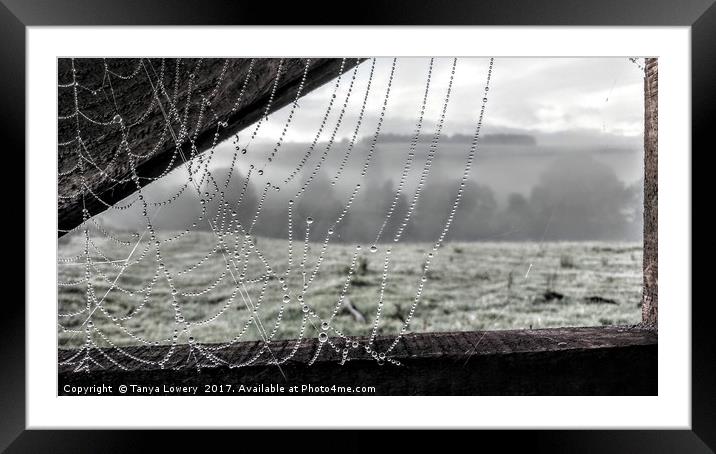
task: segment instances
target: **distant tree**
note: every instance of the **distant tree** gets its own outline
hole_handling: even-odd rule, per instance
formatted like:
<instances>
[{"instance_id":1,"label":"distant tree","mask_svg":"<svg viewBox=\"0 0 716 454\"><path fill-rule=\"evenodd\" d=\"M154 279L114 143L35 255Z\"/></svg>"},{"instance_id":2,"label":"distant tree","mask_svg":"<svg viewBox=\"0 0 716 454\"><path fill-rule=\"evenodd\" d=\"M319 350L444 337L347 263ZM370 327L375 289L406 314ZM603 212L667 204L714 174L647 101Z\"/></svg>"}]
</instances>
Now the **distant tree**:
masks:
<instances>
[{"instance_id":1,"label":"distant tree","mask_svg":"<svg viewBox=\"0 0 716 454\"><path fill-rule=\"evenodd\" d=\"M581 155L572 155L558 159L540 176L539 181L531 192L530 203L535 215L536 229L544 231L544 238L548 240L592 240L623 239L628 224L625 214L629 199L627 191L612 169L590 157Z\"/></svg>"},{"instance_id":2,"label":"distant tree","mask_svg":"<svg viewBox=\"0 0 716 454\"><path fill-rule=\"evenodd\" d=\"M207 215L213 220L220 212L220 208L225 208L227 217L223 222L227 223L231 217L231 211L236 211L239 222L248 230L258 205L258 196L252 183L246 184L246 178L235 168L232 173L230 168L218 168L211 172L214 180L221 191L217 193L216 188L210 181L203 186L209 194L208 198L204 193L201 197L206 199ZM203 230L210 230L210 224L205 220L196 227ZM221 207L221 192L224 193L224 207ZM228 178L228 183L225 189L223 187ZM220 223L220 218L215 221ZM197 203L198 208L202 206Z\"/></svg>"},{"instance_id":3,"label":"distant tree","mask_svg":"<svg viewBox=\"0 0 716 454\"><path fill-rule=\"evenodd\" d=\"M511 145L534 146L537 144L535 137L527 134L488 134L482 137L482 144L505 145Z\"/></svg>"},{"instance_id":4,"label":"distant tree","mask_svg":"<svg viewBox=\"0 0 716 454\"><path fill-rule=\"evenodd\" d=\"M451 187L446 181L432 180L429 179L422 190L416 206L412 215L412 223L406 230L404 237L405 240L414 241L432 241L439 235L441 222L442 223L449 212L448 204L451 198ZM408 203L412 202L414 194L411 190L408 195Z\"/></svg>"},{"instance_id":5,"label":"distant tree","mask_svg":"<svg viewBox=\"0 0 716 454\"><path fill-rule=\"evenodd\" d=\"M490 237L494 232L494 216L498 206L493 191L487 186L470 182L465 187L456 214L451 227L449 238L457 240L467 241ZM414 224L409 231L409 239L417 241L435 241L440 234L450 213L458 191L460 180L451 180L435 179L425 185L414 216Z\"/></svg>"},{"instance_id":6,"label":"distant tree","mask_svg":"<svg viewBox=\"0 0 716 454\"><path fill-rule=\"evenodd\" d=\"M307 218L311 217L312 221L310 227L310 239L319 241L324 238L328 230L333 224L343 208L343 204L336 195L334 188L330 183L329 178L322 174L318 174L309 185L304 194L297 200L294 221L294 231L298 233L299 237L303 238L306 227ZM344 226L341 225L334 235L340 236Z\"/></svg>"},{"instance_id":7,"label":"distant tree","mask_svg":"<svg viewBox=\"0 0 716 454\"><path fill-rule=\"evenodd\" d=\"M490 187L470 181L465 187L458 208L452 228L452 233L450 237L455 240L470 241L492 238L495 234L495 216L498 210L498 205L493 192ZM454 182L457 188L458 182Z\"/></svg>"},{"instance_id":8,"label":"distant tree","mask_svg":"<svg viewBox=\"0 0 716 454\"><path fill-rule=\"evenodd\" d=\"M288 232L288 215L287 200L284 198L271 198L265 203L254 230L256 235L277 238L287 238ZM294 235L296 234L295 225L294 226Z\"/></svg>"},{"instance_id":9,"label":"distant tree","mask_svg":"<svg viewBox=\"0 0 716 454\"><path fill-rule=\"evenodd\" d=\"M391 241L397 232L405 217L408 209L408 200L405 192L401 192L397 197L391 217L387 220L382 239L384 241ZM384 215L387 215L389 208L395 198L395 188L392 180L386 180L381 189L383 200ZM380 226L385 220L379 219Z\"/></svg>"},{"instance_id":10,"label":"distant tree","mask_svg":"<svg viewBox=\"0 0 716 454\"><path fill-rule=\"evenodd\" d=\"M540 232L536 232L535 215L531 205L527 198L523 195L518 193L512 193L508 196L507 205L504 210L499 213L498 218L496 222L498 226L496 236L499 240L516 240L539 239Z\"/></svg>"},{"instance_id":11,"label":"distant tree","mask_svg":"<svg viewBox=\"0 0 716 454\"><path fill-rule=\"evenodd\" d=\"M395 189L392 180L387 179L380 182L374 177L366 186L354 203L351 209L350 218L346 223L346 227L343 238L346 241L365 243L374 241L384 221L387 221L380 240L385 241L391 241L407 210L406 194L399 194L396 204L391 216L387 218L389 210L395 196Z\"/></svg>"}]
</instances>

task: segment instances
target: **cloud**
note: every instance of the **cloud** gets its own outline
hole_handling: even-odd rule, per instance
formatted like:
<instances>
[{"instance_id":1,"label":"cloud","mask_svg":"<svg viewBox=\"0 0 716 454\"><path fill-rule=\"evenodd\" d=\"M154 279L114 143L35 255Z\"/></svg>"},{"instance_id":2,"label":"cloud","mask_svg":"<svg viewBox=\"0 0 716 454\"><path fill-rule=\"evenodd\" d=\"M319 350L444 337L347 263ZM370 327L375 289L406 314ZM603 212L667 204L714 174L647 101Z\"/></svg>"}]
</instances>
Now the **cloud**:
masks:
<instances>
[{"instance_id":1,"label":"cloud","mask_svg":"<svg viewBox=\"0 0 716 454\"><path fill-rule=\"evenodd\" d=\"M637 136L642 135L643 115L643 83L641 70L626 58L496 58L484 122L486 133L507 129L532 131L539 134L584 130L599 131L610 135ZM430 58L398 58L382 131L409 134L414 132L425 92ZM460 58L457 62L443 132L447 134L471 134L474 130L483 96L488 59L483 58ZM358 120L368 83L371 61L368 60L342 76L326 126L318 137L322 142L333 134L342 106L347 103L340 126L336 131L336 139L350 138ZM335 80L302 97L285 141L311 142L316 136L336 85ZM453 62L453 58L435 58L433 64L423 124L423 131L432 132L438 123L445 100ZM392 58L377 58L359 136L369 136L375 131L386 94L392 62ZM261 127L258 139L273 141L280 133L288 116L289 106L270 115L270 121ZM353 87L348 98L348 88L356 70Z\"/></svg>"}]
</instances>

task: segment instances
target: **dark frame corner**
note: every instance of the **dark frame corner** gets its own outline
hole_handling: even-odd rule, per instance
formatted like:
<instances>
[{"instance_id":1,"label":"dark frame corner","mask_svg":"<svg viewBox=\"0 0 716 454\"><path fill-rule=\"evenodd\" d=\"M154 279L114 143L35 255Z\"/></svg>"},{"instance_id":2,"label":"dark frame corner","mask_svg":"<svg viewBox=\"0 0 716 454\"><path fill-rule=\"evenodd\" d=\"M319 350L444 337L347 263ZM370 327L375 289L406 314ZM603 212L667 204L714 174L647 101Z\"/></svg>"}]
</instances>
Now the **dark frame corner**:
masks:
<instances>
[{"instance_id":1,"label":"dark frame corner","mask_svg":"<svg viewBox=\"0 0 716 454\"><path fill-rule=\"evenodd\" d=\"M692 148L705 148L714 141L709 135L716 105L716 7L714 0L692 0L677 2L662 0L562 0L521 2L517 0L455 0L448 5L428 0L397 0L390 2L368 0L350 12L342 12L337 3L318 0L308 8L299 3L276 6L269 2L176 0L172 2L153 0L120 3L109 0L0 0L0 32L3 42L0 52L4 64L0 70L0 88L4 105L2 111L3 144L9 156L25 168L25 136L16 132L25 130L25 78L26 26L107 25L416 25L456 25L691 26L692 102ZM521 431L520 437L506 436L498 431L480 432L478 442L484 446L493 441L510 450L520 447L539 452L577 451L586 452L716 452L716 365L712 352L716 350L716 338L713 334L713 311L708 300L692 305L692 430L590 431ZM139 435L116 431L47 431L25 430L25 306L7 299L3 312L4 328L0 334L0 350L3 366L0 376L0 449L9 452L72 452L123 451L136 443L128 440ZM142 431L142 439L161 439L162 447L189 447L193 441L206 449L208 439L201 437L168 437L159 432ZM341 435L344 447L369 442L359 434ZM210 437L213 444L229 432L220 432ZM411 433L400 439L408 442L419 440ZM25 236L25 249L31 239Z\"/></svg>"}]
</instances>

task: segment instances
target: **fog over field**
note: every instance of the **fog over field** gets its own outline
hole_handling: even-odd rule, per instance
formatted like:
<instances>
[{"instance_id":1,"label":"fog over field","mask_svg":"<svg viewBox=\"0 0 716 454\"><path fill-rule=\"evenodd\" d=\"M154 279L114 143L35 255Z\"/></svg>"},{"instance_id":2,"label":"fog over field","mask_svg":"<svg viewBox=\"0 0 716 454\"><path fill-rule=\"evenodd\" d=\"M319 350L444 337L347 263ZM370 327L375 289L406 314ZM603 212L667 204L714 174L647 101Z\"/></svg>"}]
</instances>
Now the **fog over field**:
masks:
<instances>
[{"instance_id":1,"label":"fog over field","mask_svg":"<svg viewBox=\"0 0 716 454\"><path fill-rule=\"evenodd\" d=\"M461 202L451 238L464 241L485 240L602 240L639 241L642 229L641 207L642 203L641 154L638 150L620 149L562 149L555 147L498 145L485 145L476 159L473 173ZM339 227L336 240L344 242L369 241L384 221L399 182L409 143L381 143L376 149L370 171L363 180L365 186ZM446 142L440 146L405 234L405 241L429 241L438 232L446 217L456 193L469 143ZM348 144L339 142L305 193L299 198L294 220L300 223L309 215L318 221L313 230L314 238L320 238L342 210L359 177L360 162L349 162L335 186L330 185ZM288 200L295 196L307 175L303 172L292 183L268 192L254 231L259 236L286 237ZM272 167L261 176L253 173L239 208L240 221L247 223L252 219L264 187L274 175L286 176L310 144L289 143L283 146L282 163ZM186 191L172 205L165 207L156 219L157 228L175 230L189 228L200 212L199 195L192 191ZM414 195L429 144L420 144L391 220L389 233L404 215L410 199ZM186 181L186 171L180 167L162 181L149 185L144 194L151 200L162 200L177 192ZM110 210L99 218L107 224L118 229L141 229L143 220L137 213L114 213ZM238 200L251 164L240 163L231 175L227 200ZM230 171L219 161L210 166L212 175L222 184ZM367 153L366 141L361 141L350 156L357 161ZM262 155L260 145L255 152ZM311 170L314 159L306 167ZM215 204L208 212L216 212Z\"/></svg>"},{"instance_id":2,"label":"fog over field","mask_svg":"<svg viewBox=\"0 0 716 454\"><path fill-rule=\"evenodd\" d=\"M469 183L450 240L603 240L640 241L642 228L641 219L643 162L642 139L642 73L629 59L496 59L482 135ZM239 210L240 219L247 223L252 216L266 184L280 185L280 191L268 193L254 232L259 236L286 237L287 203L316 168L318 172L298 202L296 220L311 216L318 221L312 233L319 238L340 212L357 181L365 183L335 239L344 242L368 241L382 224L394 197L398 201L386 233L395 228L412 198L431 147L443 105L452 59L435 59L427 105L413 161L400 194L395 194L409 153L424 90L429 59L399 58L386 116L365 178L359 175L370 149L387 85L392 59L377 59L364 119L353 147L349 146L367 85L370 61L343 75L335 98L347 105L338 128L340 102L336 103L321 134L316 133L335 85L332 81L301 99L297 113L275 158L267 161L288 116L289 106L270 115L260 127L250 126L235 139L218 145L207 166L217 181L224 181L235 153L239 154L227 190L227 200L238 200L251 165L264 173L253 172ZM487 59L458 59L450 102L423 190L404 236L404 241L429 241L443 224L461 177L478 113ZM193 191L186 191L156 219L157 228L175 230L189 228L200 211L199 196ZM169 197L186 183L187 171L182 165L161 180L149 185L144 192L151 201ZM142 229L144 221L135 213L107 211L98 220L116 229ZM308 159L289 184L283 183L306 155ZM353 73L358 70L350 97L346 98ZM338 178L337 174L349 150L350 154ZM248 144L248 137L256 130L256 138Z\"/></svg>"},{"instance_id":3,"label":"fog over field","mask_svg":"<svg viewBox=\"0 0 716 454\"><path fill-rule=\"evenodd\" d=\"M387 90L392 58L378 58L368 97L364 97L372 62L367 60L342 76L334 99L335 80L302 97L290 127L286 128L290 104L191 161L200 190L188 186L188 165L182 165L141 190L148 202L173 201L169 204L150 207L148 215L159 236L156 245L142 236L148 225L138 205L122 210L109 209L92 220L92 240L86 242L81 230L60 239L59 256L81 260L59 266L60 283L58 297L60 315L60 346L79 346L87 298L84 277L87 256L93 273L87 279L102 302L91 317L104 335L99 345L171 341L171 333L178 326L201 342L256 339L250 308L235 296L243 282L229 280L227 256L235 257L247 276L245 293L254 301L266 302L256 312L276 338L319 335L314 325L300 332L304 310L294 296L302 294L318 324L336 310L330 327L349 335L367 335L377 315L385 256L391 257L378 333L395 335L404 324L419 285L426 285L409 331L438 331L630 324L640 321L643 211L643 71L626 58L496 58L477 153L453 219L450 215L467 161L483 98L488 59L459 58L444 122L440 122L453 59L435 58L422 125L416 136L430 58L399 58L378 140L373 144ZM158 272L155 257L160 247L188 325L175 321L170 288ZM426 259L450 219L449 232L426 273ZM337 100L319 134L319 127L331 99ZM293 269L289 270L289 220L291 231ZM237 234L232 218L252 235ZM355 130L364 98L366 103L360 129ZM306 275L317 271L307 287ZM347 302L338 298L345 287ZM285 139L276 146L285 127Z\"/></svg>"}]
</instances>

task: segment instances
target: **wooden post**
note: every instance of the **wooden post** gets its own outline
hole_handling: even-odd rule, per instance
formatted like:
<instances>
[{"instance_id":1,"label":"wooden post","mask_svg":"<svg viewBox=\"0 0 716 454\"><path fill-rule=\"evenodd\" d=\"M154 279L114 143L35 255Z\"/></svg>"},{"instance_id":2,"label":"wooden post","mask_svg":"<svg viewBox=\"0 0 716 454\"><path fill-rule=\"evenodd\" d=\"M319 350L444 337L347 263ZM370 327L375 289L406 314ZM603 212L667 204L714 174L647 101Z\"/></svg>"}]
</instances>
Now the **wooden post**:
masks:
<instances>
[{"instance_id":1,"label":"wooden post","mask_svg":"<svg viewBox=\"0 0 716 454\"><path fill-rule=\"evenodd\" d=\"M645 154L644 187L643 275L642 324L657 328L658 312L658 184L657 178L658 158L658 73L657 58L647 58L645 62L644 96L644 107L645 111L644 122L644 150Z\"/></svg>"}]
</instances>

